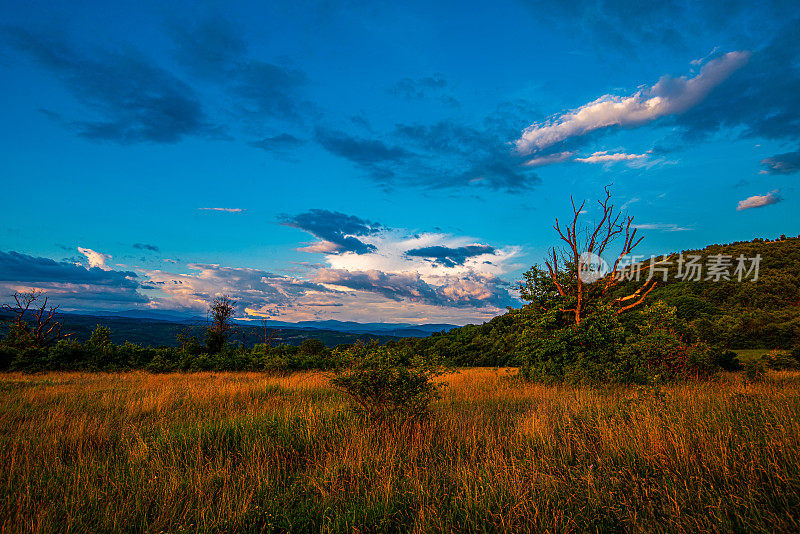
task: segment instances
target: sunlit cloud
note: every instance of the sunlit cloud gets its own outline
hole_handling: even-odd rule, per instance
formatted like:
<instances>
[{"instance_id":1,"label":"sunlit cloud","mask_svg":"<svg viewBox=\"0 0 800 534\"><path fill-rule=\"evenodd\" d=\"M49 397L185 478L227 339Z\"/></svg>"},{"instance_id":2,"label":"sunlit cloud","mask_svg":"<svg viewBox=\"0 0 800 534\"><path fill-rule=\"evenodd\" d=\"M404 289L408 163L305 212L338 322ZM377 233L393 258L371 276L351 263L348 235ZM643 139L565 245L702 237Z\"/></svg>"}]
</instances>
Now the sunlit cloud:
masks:
<instances>
[{"instance_id":1,"label":"sunlit cloud","mask_svg":"<svg viewBox=\"0 0 800 534\"><path fill-rule=\"evenodd\" d=\"M632 96L605 95L570 112L541 123L535 123L525 129L515 143L517 152L523 155L531 154L561 142L571 137L580 136L599 129L613 126L632 127L643 125L664 116L683 113L704 99L712 89L724 81L735 71L745 65L751 55L746 50L728 53L705 64L694 78L663 76L654 86L640 90Z\"/></svg>"},{"instance_id":2,"label":"sunlit cloud","mask_svg":"<svg viewBox=\"0 0 800 534\"><path fill-rule=\"evenodd\" d=\"M762 207L777 203L781 201L781 199L778 195L779 190L775 190L764 195L757 195L749 197L739 202L737 206L737 211L741 211L754 208Z\"/></svg>"},{"instance_id":3,"label":"sunlit cloud","mask_svg":"<svg viewBox=\"0 0 800 534\"><path fill-rule=\"evenodd\" d=\"M649 156L646 154L631 154L622 152L616 153L610 153L606 151L593 152L590 156L579 158L575 158L575 161L587 163L605 163L603 164L622 162L645 159Z\"/></svg>"},{"instance_id":4,"label":"sunlit cloud","mask_svg":"<svg viewBox=\"0 0 800 534\"><path fill-rule=\"evenodd\" d=\"M88 248L78 247L78 251L86 257L90 268L93 267L99 268L103 270L112 270L107 264L108 260L112 259L111 255L101 253Z\"/></svg>"}]
</instances>

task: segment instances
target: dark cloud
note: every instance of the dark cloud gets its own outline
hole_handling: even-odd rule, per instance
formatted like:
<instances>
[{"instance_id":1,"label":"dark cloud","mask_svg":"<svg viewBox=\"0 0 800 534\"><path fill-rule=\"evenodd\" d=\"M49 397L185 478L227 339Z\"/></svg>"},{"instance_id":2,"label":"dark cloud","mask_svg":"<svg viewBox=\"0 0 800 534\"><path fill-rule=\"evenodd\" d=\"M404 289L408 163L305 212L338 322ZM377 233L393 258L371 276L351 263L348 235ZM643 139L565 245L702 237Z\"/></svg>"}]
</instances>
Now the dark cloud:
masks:
<instances>
[{"instance_id":1,"label":"dark cloud","mask_svg":"<svg viewBox=\"0 0 800 534\"><path fill-rule=\"evenodd\" d=\"M512 151L509 140L517 136L533 113L525 102L503 102L477 126L449 119L427 124L413 123L400 123L382 136L365 139L341 131L318 128L316 137L318 142L330 152L350 160L364 170L374 180L388 188L398 184L433 189L481 186L496 190L517 191L527 189L540 181L536 174L523 165L524 159Z\"/></svg>"},{"instance_id":2,"label":"dark cloud","mask_svg":"<svg viewBox=\"0 0 800 534\"><path fill-rule=\"evenodd\" d=\"M390 147L381 141L372 139L361 139L340 131L318 128L316 134L316 139L324 148L333 153L363 166L368 166L390 162L397 162L411 156L410 152L398 147Z\"/></svg>"},{"instance_id":3,"label":"dark cloud","mask_svg":"<svg viewBox=\"0 0 800 534\"><path fill-rule=\"evenodd\" d=\"M748 64L733 74L727 81L716 88L711 96L683 114L674 118L674 122L683 129L685 136L691 140L707 137L722 129L736 129L744 137L761 137L774 140L797 139L800 128L800 64L797 60L800 55L800 19L791 22L766 46L753 52Z\"/></svg>"},{"instance_id":4,"label":"dark cloud","mask_svg":"<svg viewBox=\"0 0 800 534\"><path fill-rule=\"evenodd\" d=\"M507 127L520 122L506 117L500 118L493 114L486 118L481 128L460 123L453 120L444 120L431 124L396 124L394 134L398 139L402 140L424 156L414 160L402 171L406 181L432 188L462 187L468 185L481 185L497 190L516 191L526 189L539 182L539 178L530 170L521 165L524 161L511 150L507 142L519 132ZM427 162L437 160L437 166L433 167Z\"/></svg>"},{"instance_id":5,"label":"dark cloud","mask_svg":"<svg viewBox=\"0 0 800 534\"><path fill-rule=\"evenodd\" d=\"M148 298L138 292L141 287L134 272L126 271L103 270L99 268L88 268L68 262L57 262L48 258L36 257L12 251L8 252L0 252L0 289L10 294L18 286L32 286L45 290L54 304L60 304L70 308L79 308L111 306L122 303L134 304L149 302Z\"/></svg>"},{"instance_id":6,"label":"dark cloud","mask_svg":"<svg viewBox=\"0 0 800 534\"><path fill-rule=\"evenodd\" d=\"M298 69L292 69L257 60L250 60L238 69L232 91L240 98L244 113L251 115L266 115L284 119L298 119L300 115L300 107L305 105L299 101L297 91L308 82L304 73Z\"/></svg>"},{"instance_id":7,"label":"dark cloud","mask_svg":"<svg viewBox=\"0 0 800 534\"><path fill-rule=\"evenodd\" d=\"M379 294L391 300L398 301L406 299L431 303L436 303L440 300L435 289L420 278L419 274L403 273L387 273L375 270L369 271L350 271L342 269L322 269L315 274L315 281L326 284L330 284Z\"/></svg>"},{"instance_id":8,"label":"dark cloud","mask_svg":"<svg viewBox=\"0 0 800 534\"><path fill-rule=\"evenodd\" d=\"M288 133L283 133L275 136L263 138L257 141L250 142L249 145L253 147L262 149L269 152L281 152L304 144L304 141Z\"/></svg>"},{"instance_id":9,"label":"dark cloud","mask_svg":"<svg viewBox=\"0 0 800 534\"><path fill-rule=\"evenodd\" d=\"M135 50L110 51L97 49L81 54L70 42L58 35L33 33L21 28L10 28L5 31L7 39L12 46L58 76L72 94L99 118L90 120L62 121L78 131L79 135L90 139L115 141L121 143L151 142L172 143L190 135L219 136L220 130L209 125L201 105L192 88Z\"/></svg>"},{"instance_id":10,"label":"dark cloud","mask_svg":"<svg viewBox=\"0 0 800 534\"><path fill-rule=\"evenodd\" d=\"M726 37L739 41L751 40L761 32L770 31L774 26L797 15L797 3L792 0L767 0L755 3L744 0L734 0L726 2L699 2L688 0L666 0L659 2L642 2L635 0L579 0L568 2L545 0L526 0L525 4L530 5L533 16L587 41L596 50L602 50L596 43L607 44L623 53L636 56L655 47L661 47L685 52L691 49L691 43L699 39L708 41L710 37Z\"/></svg>"},{"instance_id":11,"label":"dark cloud","mask_svg":"<svg viewBox=\"0 0 800 534\"><path fill-rule=\"evenodd\" d=\"M374 245L365 243L354 236L374 235L383 228L379 223L371 222L352 215L320 209L312 209L310 211L292 216L284 215L280 217L282 224L305 231L324 241L319 249L310 251L319 252L353 252L358 254L373 253L376 249Z\"/></svg>"},{"instance_id":12,"label":"dark cloud","mask_svg":"<svg viewBox=\"0 0 800 534\"><path fill-rule=\"evenodd\" d=\"M55 282L109 286L116 286L134 289L138 286L138 282L134 280L137 276L134 272L126 271L103 270L99 268L88 268L68 262L57 262L48 258L31 256L13 251L7 252L0 251L0 281L10 281L26 283Z\"/></svg>"},{"instance_id":13,"label":"dark cloud","mask_svg":"<svg viewBox=\"0 0 800 534\"><path fill-rule=\"evenodd\" d=\"M177 61L194 75L200 77L215 80L222 79L236 69L236 66L247 53L247 46L241 35L231 23L223 17L214 16L193 20L172 21L168 26L168 30L172 38L175 48L174 54Z\"/></svg>"},{"instance_id":14,"label":"dark cloud","mask_svg":"<svg viewBox=\"0 0 800 534\"><path fill-rule=\"evenodd\" d=\"M463 264L469 258L485 254L493 254L496 250L494 247L486 245L469 245L460 247L453 248L442 246L432 246L409 250L405 253L407 256L429 258L446 267L453 267Z\"/></svg>"},{"instance_id":15,"label":"dark cloud","mask_svg":"<svg viewBox=\"0 0 800 534\"><path fill-rule=\"evenodd\" d=\"M390 146L378 139L364 139L356 137L341 131L322 128L317 128L315 138L320 145L331 153L349 160L363 170L374 180L384 185L394 183L397 171L403 169L406 162L414 156L405 149L397 146Z\"/></svg>"},{"instance_id":16,"label":"dark cloud","mask_svg":"<svg viewBox=\"0 0 800 534\"><path fill-rule=\"evenodd\" d=\"M761 164L766 167L766 172L770 174L791 174L800 171L800 149L795 151L772 156L761 161Z\"/></svg>"},{"instance_id":17,"label":"dark cloud","mask_svg":"<svg viewBox=\"0 0 800 534\"><path fill-rule=\"evenodd\" d=\"M445 104L458 106L460 102L451 95L442 92L448 87L448 82L437 73L432 76L424 77L416 79L408 78L402 78L391 88L390 92L395 95L408 100L420 100L435 97Z\"/></svg>"},{"instance_id":18,"label":"dark cloud","mask_svg":"<svg viewBox=\"0 0 800 534\"><path fill-rule=\"evenodd\" d=\"M259 121L266 117L298 122L307 112L315 110L315 106L301 97L301 90L309 81L302 70L267 62L250 56L245 42L241 35L241 31L223 17L214 16L195 20L189 20L171 24L169 28L175 47L175 59L190 73L219 85L234 98L236 111L241 118L250 122Z\"/></svg>"},{"instance_id":19,"label":"dark cloud","mask_svg":"<svg viewBox=\"0 0 800 534\"><path fill-rule=\"evenodd\" d=\"M444 279L442 285L432 285L422 279L418 273L389 273L377 270L361 271L351 271L343 269L321 269L315 273L314 280L319 283L333 285L378 294L390 300L399 301L405 300L445 307L479 307L494 306L501 307L512 304L513 300L505 289L506 284L497 278L473 274Z\"/></svg>"},{"instance_id":20,"label":"dark cloud","mask_svg":"<svg viewBox=\"0 0 800 534\"><path fill-rule=\"evenodd\" d=\"M134 243L133 248L141 250L145 250L154 252L158 252L160 251L159 247L154 245L142 243Z\"/></svg>"}]
</instances>

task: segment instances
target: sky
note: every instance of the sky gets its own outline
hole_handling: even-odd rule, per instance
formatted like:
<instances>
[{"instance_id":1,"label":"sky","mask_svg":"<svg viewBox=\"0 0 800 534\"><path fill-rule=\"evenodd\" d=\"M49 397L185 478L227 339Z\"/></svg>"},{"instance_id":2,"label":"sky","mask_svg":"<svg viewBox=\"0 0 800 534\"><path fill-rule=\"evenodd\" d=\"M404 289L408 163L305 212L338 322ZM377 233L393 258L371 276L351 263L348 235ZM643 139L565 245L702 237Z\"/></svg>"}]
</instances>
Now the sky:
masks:
<instances>
[{"instance_id":1,"label":"sky","mask_svg":"<svg viewBox=\"0 0 800 534\"><path fill-rule=\"evenodd\" d=\"M477 324L520 305L514 283L556 243L553 220L571 216L570 197L589 200L584 218L590 224L605 186L612 184L614 204L627 210L644 239L636 253L660 254L718 243L800 234L800 5L795 1L727 2L589 0L572 2L255 1L0 2L0 177L5 202L0 219L0 293L6 300L14 291L40 289L64 311L151 309L201 315L215 295L233 296L241 319Z\"/></svg>"}]
</instances>

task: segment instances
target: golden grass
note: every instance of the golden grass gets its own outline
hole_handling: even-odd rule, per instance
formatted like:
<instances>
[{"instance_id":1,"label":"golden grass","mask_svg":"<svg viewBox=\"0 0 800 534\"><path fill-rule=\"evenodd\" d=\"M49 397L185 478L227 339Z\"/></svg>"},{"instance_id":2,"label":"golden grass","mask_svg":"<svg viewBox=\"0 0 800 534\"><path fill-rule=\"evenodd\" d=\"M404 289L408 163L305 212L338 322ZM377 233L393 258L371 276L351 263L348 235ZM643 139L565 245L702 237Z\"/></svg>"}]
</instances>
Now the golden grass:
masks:
<instances>
[{"instance_id":1,"label":"golden grass","mask_svg":"<svg viewBox=\"0 0 800 534\"><path fill-rule=\"evenodd\" d=\"M0 527L7 532L197 531L210 532L245 531L411 531L550 531L800 531L800 373L773 373L764 381L753 385L732 374L714 382L673 385L657 391L639 388L592 389L524 384L508 378L512 370L470 369L440 378L447 384L430 420L403 428L375 426L349 411L346 398L330 389L326 375L310 372L281 377L253 373L141 374L52 373L32 376L7 373L0 378Z\"/></svg>"}]
</instances>

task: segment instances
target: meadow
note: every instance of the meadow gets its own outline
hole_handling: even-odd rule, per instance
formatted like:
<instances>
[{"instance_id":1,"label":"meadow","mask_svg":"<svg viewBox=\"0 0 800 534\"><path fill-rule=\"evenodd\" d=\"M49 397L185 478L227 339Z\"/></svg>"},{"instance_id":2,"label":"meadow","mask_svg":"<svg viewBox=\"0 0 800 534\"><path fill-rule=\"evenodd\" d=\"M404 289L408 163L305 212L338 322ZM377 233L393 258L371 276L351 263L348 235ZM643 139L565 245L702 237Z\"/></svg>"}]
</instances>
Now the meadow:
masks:
<instances>
[{"instance_id":1,"label":"meadow","mask_svg":"<svg viewBox=\"0 0 800 534\"><path fill-rule=\"evenodd\" d=\"M711 531L800 532L800 372L770 372L764 380L751 384L739 373L724 374L712 382L673 384L662 388L618 387L604 389L538 385L515 380L511 369L472 368L442 377L446 385L428 420L403 426L375 425L350 410L347 397L331 388L327 375L314 371L281 376L253 373L83 373L5 374L0 377L0 525L4 532L146 532L397 531L420 532Z\"/></svg>"}]
</instances>

